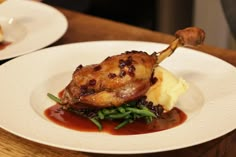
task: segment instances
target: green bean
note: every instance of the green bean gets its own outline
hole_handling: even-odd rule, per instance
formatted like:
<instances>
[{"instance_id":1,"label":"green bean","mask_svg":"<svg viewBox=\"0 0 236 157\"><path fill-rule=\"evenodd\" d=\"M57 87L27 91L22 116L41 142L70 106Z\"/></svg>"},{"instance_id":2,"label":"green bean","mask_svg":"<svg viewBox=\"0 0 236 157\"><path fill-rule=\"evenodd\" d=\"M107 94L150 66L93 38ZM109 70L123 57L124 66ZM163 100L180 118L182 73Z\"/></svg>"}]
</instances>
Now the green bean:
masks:
<instances>
[{"instance_id":1,"label":"green bean","mask_svg":"<svg viewBox=\"0 0 236 157\"><path fill-rule=\"evenodd\" d=\"M118 112L124 113L125 112L125 108L121 106L120 105L117 109L120 111Z\"/></svg>"},{"instance_id":2,"label":"green bean","mask_svg":"<svg viewBox=\"0 0 236 157\"><path fill-rule=\"evenodd\" d=\"M105 115L109 114L111 112L107 109L105 108L100 111Z\"/></svg>"},{"instance_id":3,"label":"green bean","mask_svg":"<svg viewBox=\"0 0 236 157\"><path fill-rule=\"evenodd\" d=\"M146 106L142 105L141 104L140 108L146 110L150 111Z\"/></svg>"},{"instance_id":4,"label":"green bean","mask_svg":"<svg viewBox=\"0 0 236 157\"><path fill-rule=\"evenodd\" d=\"M144 116L137 114L133 114L133 119L138 119Z\"/></svg>"},{"instance_id":5,"label":"green bean","mask_svg":"<svg viewBox=\"0 0 236 157\"><path fill-rule=\"evenodd\" d=\"M117 113L117 110L112 108L112 109L105 108L101 110L103 111L102 112L105 116L110 114Z\"/></svg>"},{"instance_id":6,"label":"green bean","mask_svg":"<svg viewBox=\"0 0 236 157\"><path fill-rule=\"evenodd\" d=\"M104 115L100 109L98 112L98 115L99 119L104 119L105 116Z\"/></svg>"},{"instance_id":7,"label":"green bean","mask_svg":"<svg viewBox=\"0 0 236 157\"><path fill-rule=\"evenodd\" d=\"M153 117L148 116L146 117L145 118L147 124L148 124L152 122L153 118Z\"/></svg>"},{"instance_id":8,"label":"green bean","mask_svg":"<svg viewBox=\"0 0 236 157\"><path fill-rule=\"evenodd\" d=\"M123 118L127 116L132 112L129 111L127 112L122 113L112 114L108 115L108 118L113 119L119 119Z\"/></svg>"},{"instance_id":9,"label":"green bean","mask_svg":"<svg viewBox=\"0 0 236 157\"><path fill-rule=\"evenodd\" d=\"M102 126L100 122L98 121L96 117L92 118L89 118L98 128L100 132L102 130Z\"/></svg>"},{"instance_id":10,"label":"green bean","mask_svg":"<svg viewBox=\"0 0 236 157\"><path fill-rule=\"evenodd\" d=\"M67 111L69 111L80 116L84 116L83 112L82 112L71 107L69 107L68 106Z\"/></svg>"},{"instance_id":11,"label":"green bean","mask_svg":"<svg viewBox=\"0 0 236 157\"><path fill-rule=\"evenodd\" d=\"M47 96L51 99L57 103L62 104L62 101L57 97L50 93L47 93Z\"/></svg>"},{"instance_id":12,"label":"green bean","mask_svg":"<svg viewBox=\"0 0 236 157\"><path fill-rule=\"evenodd\" d=\"M156 115L150 111L149 110L141 109L140 109L128 107L125 109L127 110L140 115L147 116L156 117Z\"/></svg>"},{"instance_id":13,"label":"green bean","mask_svg":"<svg viewBox=\"0 0 236 157\"><path fill-rule=\"evenodd\" d=\"M125 120L116 126L117 127L113 128L117 130L123 127L129 123L131 122L129 121L131 120L127 119Z\"/></svg>"}]
</instances>

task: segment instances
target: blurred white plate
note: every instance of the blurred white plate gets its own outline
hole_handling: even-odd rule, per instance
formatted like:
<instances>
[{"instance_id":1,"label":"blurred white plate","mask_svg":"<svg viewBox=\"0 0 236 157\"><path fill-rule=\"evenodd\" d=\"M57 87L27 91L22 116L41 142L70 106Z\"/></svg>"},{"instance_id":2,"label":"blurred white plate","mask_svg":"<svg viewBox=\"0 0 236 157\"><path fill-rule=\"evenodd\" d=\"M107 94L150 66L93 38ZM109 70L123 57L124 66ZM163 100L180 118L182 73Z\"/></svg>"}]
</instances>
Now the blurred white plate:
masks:
<instances>
[{"instance_id":1,"label":"blurred white plate","mask_svg":"<svg viewBox=\"0 0 236 157\"><path fill-rule=\"evenodd\" d=\"M236 112L236 68L229 64L221 60L206 54L193 50L185 48L178 48L176 52L170 57L160 64L174 73L178 76L184 78L190 85L188 92L178 101L177 106L187 114L188 118L183 124L168 130L147 134L123 136L117 136L104 133L92 133L76 131L62 127L48 120L44 114L45 109L55 104L46 96L47 92L56 94L68 84L71 79L72 73L79 64L89 64L98 63L108 56L121 53L127 50L140 50L149 52L160 51L164 49L168 45L146 42L124 41L101 41L99 42L87 42L67 45L49 48L14 59L0 66L0 122L0 126L12 133L33 141L53 146L68 149L88 152L120 154L143 153L157 152L170 150L187 147L211 140L227 133L235 129Z\"/></svg>"},{"instance_id":2,"label":"blurred white plate","mask_svg":"<svg viewBox=\"0 0 236 157\"><path fill-rule=\"evenodd\" d=\"M28 53L39 49L47 46L51 44L60 38L65 32L67 30L68 24L66 19L62 13L52 7L42 3L33 1L23 0L8 0L0 5L0 24L3 30L5 38L5 41L12 43L1 51L0 49L0 60L8 59L14 57Z\"/></svg>"}]
</instances>

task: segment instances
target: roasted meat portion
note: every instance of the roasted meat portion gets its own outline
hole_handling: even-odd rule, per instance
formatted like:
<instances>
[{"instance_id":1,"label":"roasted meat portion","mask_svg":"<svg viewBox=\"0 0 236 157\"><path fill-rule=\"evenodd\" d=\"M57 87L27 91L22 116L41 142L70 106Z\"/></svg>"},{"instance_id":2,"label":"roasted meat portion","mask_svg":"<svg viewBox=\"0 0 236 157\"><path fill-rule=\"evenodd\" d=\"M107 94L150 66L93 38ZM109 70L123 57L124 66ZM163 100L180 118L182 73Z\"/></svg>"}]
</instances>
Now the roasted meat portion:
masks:
<instances>
[{"instance_id":1,"label":"roasted meat portion","mask_svg":"<svg viewBox=\"0 0 236 157\"><path fill-rule=\"evenodd\" d=\"M100 108L112 106L119 106L126 102L134 100L139 98L144 95L153 83L158 80L153 77L153 72L156 66L163 60L167 57L171 55L178 46L189 45L195 46L202 43L204 39L204 32L198 28L193 27L182 30L176 32L176 39L171 43L169 47L159 53L154 53L150 55L148 53L140 51L133 51L125 52L119 55L112 56L107 58L99 64L87 65L85 66L79 65L73 74L72 80L71 81L64 90L62 97L62 104L65 106L71 105L100 107Z\"/></svg>"},{"instance_id":2,"label":"roasted meat portion","mask_svg":"<svg viewBox=\"0 0 236 157\"><path fill-rule=\"evenodd\" d=\"M64 104L69 104L80 103L98 107L118 106L125 102L136 99L139 97L144 95L149 88L151 84L152 80L152 74L154 66L156 62L157 58L155 53L150 55L145 52L133 51L129 51L115 56L109 57L99 64L89 65L83 67L82 65L78 66L73 75L73 78L69 85L66 87L62 98Z\"/></svg>"}]
</instances>

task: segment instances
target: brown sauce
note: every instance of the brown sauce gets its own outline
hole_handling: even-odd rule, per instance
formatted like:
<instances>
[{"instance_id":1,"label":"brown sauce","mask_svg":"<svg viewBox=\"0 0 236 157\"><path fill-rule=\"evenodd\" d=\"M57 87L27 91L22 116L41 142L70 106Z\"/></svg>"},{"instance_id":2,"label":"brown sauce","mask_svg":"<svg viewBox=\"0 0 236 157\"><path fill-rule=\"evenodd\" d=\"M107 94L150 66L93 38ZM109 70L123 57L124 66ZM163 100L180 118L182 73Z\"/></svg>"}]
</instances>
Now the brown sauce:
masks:
<instances>
[{"instance_id":1,"label":"brown sauce","mask_svg":"<svg viewBox=\"0 0 236 157\"><path fill-rule=\"evenodd\" d=\"M4 49L12 43L10 42L5 41L5 42L0 43L0 50L3 50Z\"/></svg>"},{"instance_id":2,"label":"brown sauce","mask_svg":"<svg viewBox=\"0 0 236 157\"><path fill-rule=\"evenodd\" d=\"M129 135L142 134L155 132L165 130L171 128L172 128L181 124L185 121L187 117L185 113L179 109L177 108L173 108L172 110L163 114L163 118L153 120L150 124L146 124L146 122L141 120L139 120L127 125L122 128L118 130L115 130L114 127L120 123L116 121L108 121L110 120L103 121L100 123L104 126L102 132L106 132L115 135ZM85 132L100 132L97 128L89 119L79 116L67 111L63 110L62 110L60 105L57 104L45 110L45 114L50 120L59 125L72 129Z\"/></svg>"}]
</instances>

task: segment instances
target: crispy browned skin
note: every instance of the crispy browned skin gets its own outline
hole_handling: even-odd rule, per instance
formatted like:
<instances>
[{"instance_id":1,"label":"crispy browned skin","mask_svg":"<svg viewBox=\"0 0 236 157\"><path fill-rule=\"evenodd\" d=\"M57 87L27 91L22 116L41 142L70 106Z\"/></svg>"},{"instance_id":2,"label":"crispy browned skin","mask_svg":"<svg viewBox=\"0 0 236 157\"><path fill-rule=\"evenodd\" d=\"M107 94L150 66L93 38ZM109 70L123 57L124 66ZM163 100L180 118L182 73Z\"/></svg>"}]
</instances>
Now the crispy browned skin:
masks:
<instances>
[{"instance_id":1,"label":"crispy browned skin","mask_svg":"<svg viewBox=\"0 0 236 157\"><path fill-rule=\"evenodd\" d=\"M88 106L101 107L117 106L121 105L126 102L137 99L145 94L153 82L157 78L152 78L154 68L162 61L166 58L171 55L178 46L189 45L195 46L202 43L206 34L201 29L192 27L186 29L182 30L176 32L176 39L164 50L159 53L158 54L154 53L150 55L145 52L134 51L122 53L122 54L109 57L99 64L89 65L83 67L82 65L78 66L73 75L72 81L69 84L65 89L62 96L62 101L65 106L67 105Z\"/></svg>"},{"instance_id":2,"label":"crispy browned skin","mask_svg":"<svg viewBox=\"0 0 236 157\"><path fill-rule=\"evenodd\" d=\"M94 65L88 65L84 67L80 66L77 68L73 75L73 78L69 85L66 87L63 95L62 100L64 104L69 104L80 103L87 104L91 106L102 107L114 106L118 106L125 102L136 99L139 97L144 95L149 88L151 84L150 80L153 72L153 68L156 62L156 54L150 55L144 52L132 51L130 52L126 52L122 54L106 58L102 63Z\"/></svg>"}]
</instances>

